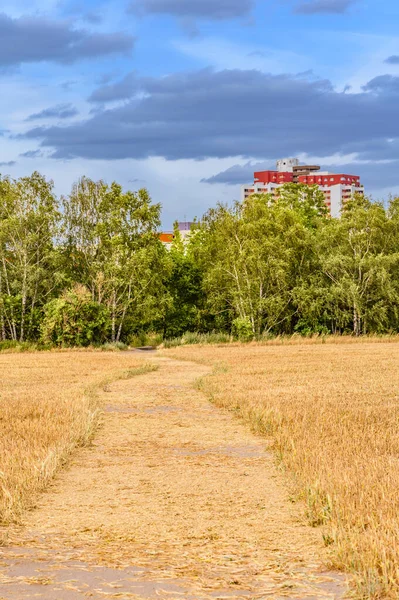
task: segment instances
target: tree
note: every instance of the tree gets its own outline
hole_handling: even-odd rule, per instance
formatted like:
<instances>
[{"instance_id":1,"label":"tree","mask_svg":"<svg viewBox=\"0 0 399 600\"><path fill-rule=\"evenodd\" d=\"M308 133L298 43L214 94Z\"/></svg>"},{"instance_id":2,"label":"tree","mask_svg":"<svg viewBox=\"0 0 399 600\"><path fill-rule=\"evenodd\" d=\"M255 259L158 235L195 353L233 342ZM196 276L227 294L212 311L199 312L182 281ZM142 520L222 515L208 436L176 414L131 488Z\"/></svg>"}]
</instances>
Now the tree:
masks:
<instances>
[{"instance_id":1,"label":"tree","mask_svg":"<svg viewBox=\"0 0 399 600\"><path fill-rule=\"evenodd\" d=\"M57 287L61 277L57 271L56 252L54 244L58 231L60 216L56 199L53 192L53 183L47 180L35 171L31 176L15 180L7 178L0 179L0 318L2 339L9 337L14 340L22 341L26 338L31 338L37 333L39 317L38 312Z\"/></svg>"},{"instance_id":2,"label":"tree","mask_svg":"<svg viewBox=\"0 0 399 600\"><path fill-rule=\"evenodd\" d=\"M358 335L372 331L387 331L390 326L390 308L398 306L397 284L392 277L393 271L398 268L399 256L397 249L389 248L389 225L386 212L381 204L372 202L359 194L353 197L343 208L341 218L330 221L322 231L318 241L320 268L329 285L327 296L333 319L340 329L351 325L354 334Z\"/></svg>"},{"instance_id":3,"label":"tree","mask_svg":"<svg viewBox=\"0 0 399 600\"><path fill-rule=\"evenodd\" d=\"M232 321L238 318L242 329L244 322L249 322L253 335L289 328L295 311L293 304L293 289L302 271L307 265L311 232L304 212L297 205L293 207L286 203L280 203L266 195L253 195L241 204L237 203L230 209L222 205L208 212L204 220L203 229L203 250L202 261L205 270L204 283L210 305L215 312L228 310Z\"/></svg>"},{"instance_id":4,"label":"tree","mask_svg":"<svg viewBox=\"0 0 399 600\"><path fill-rule=\"evenodd\" d=\"M320 224L320 218L324 218L329 214L325 202L324 194L317 185L308 185L302 184L288 183L275 190L275 194L271 199L272 203L277 204L281 207L285 207L299 213L307 227L318 227Z\"/></svg>"},{"instance_id":5,"label":"tree","mask_svg":"<svg viewBox=\"0 0 399 600\"><path fill-rule=\"evenodd\" d=\"M106 307L93 300L89 291L84 286L76 285L71 289L62 293L61 297L52 300L45 307L44 311L45 315L41 327L41 339L43 343L63 347L78 346L87 346L91 344L99 344L105 341L110 328L110 316Z\"/></svg>"},{"instance_id":6,"label":"tree","mask_svg":"<svg viewBox=\"0 0 399 600\"><path fill-rule=\"evenodd\" d=\"M153 204L148 193L144 188L135 193L129 191L124 193L120 185L114 182L109 186L102 181L94 182L85 177L75 184L69 197L63 199L65 219L65 249L67 257L73 266L69 277L86 286L90 290L93 300L106 305L111 315L111 338L113 342L120 340L127 321L136 329L159 317L162 311L164 302L163 285L165 272L168 267L167 253L158 239L157 232L160 222L160 204Z\"/></svg>"},{"instance_id":7,"label":"tree","mask_svg":"<svg viewBox=\"0 0 399 600\"><path fill-rule=\"evenodd\" d=\"M174 238L168 255L171 261L170 272L166 287L168 296L162 321L162 328L164 337L177 337L188 331L196 331L201 328L201 311L203 307L202 272L193 255L190 251L190 241L186 245L182 239L176 222L174 228Z\"/></svg>"}]
</instances>

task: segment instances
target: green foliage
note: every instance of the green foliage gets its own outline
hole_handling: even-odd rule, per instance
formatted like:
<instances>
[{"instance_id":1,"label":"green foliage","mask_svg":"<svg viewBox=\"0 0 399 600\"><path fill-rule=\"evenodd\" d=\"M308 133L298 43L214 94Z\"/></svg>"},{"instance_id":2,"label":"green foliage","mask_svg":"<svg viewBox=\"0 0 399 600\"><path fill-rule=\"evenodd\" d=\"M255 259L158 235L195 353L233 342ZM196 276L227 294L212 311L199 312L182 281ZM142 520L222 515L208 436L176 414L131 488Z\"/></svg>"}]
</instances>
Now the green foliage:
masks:
<instances>
[{"instance_id":1,"label":"green foliage","mask_svg":"<svg viewBox=\"0 0 399 600\"><path fill-rule=\"evenodd\" d=\"M308 268L311 253L312 231L307 225L307 221L300 211L285 205L272 202L268 196L255 196L249 198L242 204L236 204L231 210L222 205L208 212L204 220L203 227L203 243L198 256L204 268L204 286L207 296L209 309L216 314L225 314L231 323L237 318L250 323L253 337L269 331L276 332L289 329L295 310L293 303L293 288L296 282Z\"/></svg>"},{"instance_id":2,"label":"green foliage","mask_svg":"<svg viewBox=\"0 0 399 600\"><path fill-rule=\"evenodd\" d=\"M317 322L312 323L302 318L299 319L294 328L295 333L298 333L306 337L311 337L315 335L328 335L329 331L327 327Z\"/></svg>"},{"instance_id":3,"label":"green foliage","mask_svg":"<svg viewBox=\"0 0 399 600\"><path fill-rule=\"evenodd\" d=\"M247 318L237 317L232 324L232 330L233 336L241 342L245 342L253 340L254 334L250 320Z\"/></svg>"},{"instance_id":4,"label":"green foliage","mask_svg":"<svg viewBox=\"0 0 399 600\"><path fill-rule=\"evenodd\" d=\"M181 339L183 345L202 344L221 344L230 343L232 340L230 335L226 333L213 331L208 333L202 334L195 332L187 332L183 335Z\"/></svg>"},{"instance_id":5,"label":"green foliage","mask_svg":"<svg viewBox=\"0 0 399 600\"><path fill-rule=\"evenodd\" d=\"M344 205L340 219L328 217L323 195L316 186L288 184L279 188L277 195L254 195L230 207L220 204L208 211L200 223L195 223L188 238L182 239L176 226L171 250L166 250L158 238L161 206L152 202L147 190L125 191L116 183L96 182L84 177L74 185L69 196L57 199L53 191L53 183L35 172L30 176L18 179L0 178L0 348L18 351L37 343L58 346L104 344L109 349L160 344L165 339L165 345L205 343L226 343L234 338L243 341L268 339L273 336L344 334L378 335L399 332L399 198L392 198L387 208L362 196L355 196Z\"/></svg>"},{"instance_id":6,"label":"green foliage","mask_svg":"<svg viewBox=\"0 0 399 600\"><path fill-rule=\"evenodd\" d=\"M74 346L81 347L104 343L111 325L109 312L106 307L93 300L89 291L77 283L72 289L65 292L59 297L49 302L45 307L41 331L41 341L45 344L52 344L59 347L69 347Z\"/></svg>"},{"instance_id":7,"label":"green foliage","mask_svg":"<svg viewBox=\"0 0 399 600\"><path fill-rule=\"evenodd\" d=\"M203 305L202 272L187 248L183 243L177 227L175 225L175 237L169 254L170 264L170 271L166 286L167 300L162 320L159 325L165 338L177 337L188 331L197 331L201 324L201 309Z\"/></svg>"},{"instance_id":8,"label":"green foliage","mask_svg":"<svg viewBox=\"0 0 399 600\"><path fill-rule=\"evenodd\" d=\"M130 336L128 339L129 346L137 348L148 346L152 346L156 347L160 345L163 341L163 337L161 333L151 332L147 332L143 331L136 334Z\"/></svg>"},{"instance_id":9,"label":"green foliage","mask_svg":"<svg viewBox=\"0 0 399 600\"><path fill-rule=\"evenodd\" d=\"M144 189L134 192L123 192L122 188L114 182L109 186L102 181L94 182L87 178L83 178L75 184L69 197L63 198L64 216L64 246L70 279L86 286L91 292L93 299L107 307L111 318L111 342L118 342L131 330L140 330L162 315L167 296L164 289L164 279L168 277L169 262L166 251L158 240L157 233L160 222L160 205L152 203L148 192Z\"/></svg>"},{"instance_id":10,"label":"green foliage","mask_svg":"<svg viewBox=\"0 0 399 600\"><path fill-rule=\"evenodd\" d=\"M182 339L180 336L179 338L175 338L169 339L164 340L164 347L167 348L172 348L177 347L182 345Z\"/></svg>"},{"instance_id":11,"label":"green foliage","mask_svg":"<svg viewBox=\"0 0 399 600\"><path fill-rule=\"evenodd\" d=\"M101 346L101 350L104 351L123 351L128 350L128 345L127 345L122 342L116 342L112 343L106 343Z\"/></svg>"},{"instance_id":12,"label":"green foliage","mask_svg":"<svg viewBox=\"0 0 399 600\"><path fill-rule=\"evenodd\" d=\"M232 342L233 338L229 334L221 332L211 332L203 334L198 333L194 332L186 332L183 336L164 340L164 348L170 348L177 347L183 345L194 345L217 344L227 344Z\"/></svg>"},{"instance_id":13,"label":"green foliage","mask_svg":"<svg viewBox=\"0 0 399 600\"><path fill-rule=\"evenodd\" d=\"M13 340L5 340L0 342L0 352L4 351L5 352L26 352L35 350L41 347L36 344L31 342L20 342Z\"/></svg>"},{"instance_id":14,"label":"green foliage","mask_svg":"<svg viewBox=\"0 0 399 600\"><path fill-rule=\"evenodd\" d=\"M3 339L10 338L15 341L23 342L27 339L37 338L43 306L49 296L59 290L62 277L57 269L57 253L54 243L59 232L60 215L56 199L53 192L53 183L44 179L39 173L35 172L29 177L25 177L18 180L0 179L0 334Z\"/></svg>"}]
</instances>

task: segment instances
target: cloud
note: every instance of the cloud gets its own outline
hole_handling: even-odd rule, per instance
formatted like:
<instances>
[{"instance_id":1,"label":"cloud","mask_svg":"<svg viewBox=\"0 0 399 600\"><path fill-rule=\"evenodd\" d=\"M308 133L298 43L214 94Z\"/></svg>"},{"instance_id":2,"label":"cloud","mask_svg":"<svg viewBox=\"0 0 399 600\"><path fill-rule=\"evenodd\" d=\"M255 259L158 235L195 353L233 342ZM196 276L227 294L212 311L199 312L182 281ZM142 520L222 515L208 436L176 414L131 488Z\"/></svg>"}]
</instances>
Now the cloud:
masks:
<instances>
[{"instance_id":1,"label":"cloud","mask_svg":"<svg viewBox=\"0 0 399 600\"><path fill-rule=\"evenodd\" d=\"M42 147L54 148L53 158L77 158L106 159L143 158L158 156L171 160L186 158L200 160L208 157L221 158L240 156L250 159L259 159L304 153L316 156L357 153L359 158L363 156L399 158L399 122L397 118L399 95L399 78L392 78L387 85L371 80L360 93L338 93L328 80L311 80L285 75L273 75L247 70L227 70L216 72L209 69L157 78L137 78L132 97L124 104L93 115L86 120L64 126L37 127L26 132L24 138L41 140Z\"/></svg>"},{"instance_id":2,"label":"cloud","mask_svg":"<svg viewBox=\"0 0 399 600\"><path fill-rule=\"evenodd\" d=\"M299 4L296 8L294 12L297 14L304 14L308 15L317 14L342 14L346 12L357 0L309 0Z\"/></svg>"},{"instance_id":3,"label":"cloud","mask_svg":"<svg viewBox=\"0 0 399 600\"><path fill-rule=\"evenodd\" d=\"M247 183L252 181L254 171L267 170L275 170L276 166L264 163L256 163L248 162L243 165L236 164L221 172L213 176L201 180L202 183L216 184L239 185Z\"/></svg>"},{"instance_id":4,"label":"cloud","mask_svg":"<svg viewBox=\"0 0 399 600\"><path fill-rule=\"evenodd\" d=\"M2 161L4 162L0 162L0 167L10 167L15 165L16 163L16 161Z\"/></svg>"},{"instance_id":5,"label":"cloud","mask_svg":"<svg viewBox=\"0 0 399 600\"><path fill-rule=\"evenodd\" d=\"M247 56L251 58L253 57L258 58L265 58L267 57L267 53L264 51L259 50L255 50L248 53Z\"/></svg>"},{"instance_id":6,"label":"cloud","mask_svg":"<svg viewBox=\"0 0 399 600\"><path fill-rule=\"evenodd\" d=\"M46 119L53 118L66 119L75 116L79 114L77 109L70 104L58 104L60 105L53 106L43 110L37 113L32 114L25 119L25 121L30 121Z\"/></svg>"},{"instance_id":7,"label":"cloud","mask_svg":"<svg viewBox=\"0 0 399 600\"><path fill-rule=\"evenodd\" d=\"M240 17L248 16L253 6L253 0L133 0L129 6L129 12L140 15L153 14L160 14L169 15L185 19L196 19L223 20Z\"/></svg>"},{"instance_id":8,"label":"cloud","mask_svg":"<svg viewBox=\"0 0 399 600\"><path fill-rule=\"evenodd\" d=\"M134 38L130 35L121 32L111 33L92 33L84 29L74 29L68 21L53 21L38 17L30 17L26 16L14 19L4 14L0 14L0 67L7 67L14 66L24 63L32 63L46 61L68 64L84 59L89 59L107 55L120 54L127 54L132 50L134 43Z\"/></svg>"},{"instance_id":9,"label":"cloud","mask_svg":"<svg viewBox=\"0 0 399 600\"><path fill-rule=\"evenodd\" d=\"M89 12L85 14L83 18L88 22L94 24L98 24L102 23L103 19L102 15L93 11L94 12Z\"/></svg>"},{"instance_id":10,"label":"cloud","mask_svg":"<svg viewBox=\"0 0 399 600\"><path fill-rule=\"evenodd\" d=\"M39 150L29 150L31 151L27 151L19 155L20 157L29 158L37 158L42 156L43 155L41 151Z\"/></svg>"},{"instance_id":11,"label":"cloud","mask_svg":"<svg viewBox=\"0 0 399 600\"><path fill-rule=\"evenodd\" d=\"M399 65L399 55L393 55L389 57L384 61L384 62L388 64L395 65Z\"/></svg>"},{"instance_id":12,"label":"cloud","mask_svg":"<svg viewBox=\"0 0 399 600\"><path fill-rule=\"evenodd\" d=\"M381 75L374 78L365 85L362 89L367 92L372 92L378 94L395 94L395 95L399 93L399 77L394 76L386 74L388 75Z\"/></svg>"},{"instance_id":13,"label":"cloud","mask_svg":"<svg viewBox=\"0 0 399 600\"><path fill-rule=\"evenodd\" d=\"M138 88L139 84L135 72L130 72L120 81L113 84L104 85L95 90L88 99L90 102L97 103L103 103L130 98Z\"/></svg>"}]
</instances>

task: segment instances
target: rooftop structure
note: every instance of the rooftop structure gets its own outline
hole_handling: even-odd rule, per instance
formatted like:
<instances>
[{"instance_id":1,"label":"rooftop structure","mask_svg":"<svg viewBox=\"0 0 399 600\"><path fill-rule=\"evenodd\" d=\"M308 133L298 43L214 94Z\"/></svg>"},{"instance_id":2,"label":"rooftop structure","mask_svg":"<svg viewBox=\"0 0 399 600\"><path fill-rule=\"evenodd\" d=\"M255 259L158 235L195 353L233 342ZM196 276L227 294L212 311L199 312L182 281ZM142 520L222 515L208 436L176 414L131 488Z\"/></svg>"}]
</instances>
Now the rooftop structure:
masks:
<instances>
[{"instance_id":1,"label":"rooftop structure","mask_svg":"<svg viewBox=\"0 0 399 600\"><path fill-rule=\"evenodd\" d=\"M330 173L326 171L321 171L319 166L315 165L300 165L298 159L294 158L278 159L276 170L259 171L254 173L254 183L241 186L241 201L255 193L264 194L275 194L277 189L286 183L290 183L310 185L317 185L324 196L326 205L329 210L331 216L338 217L342 207L345 202L352 197L354 193L364 194L364 189L360 182L360 177L356 175L345 174L341 173L337 174Z\"/></svg>"},{"instance_id":2,"label":"rooftop structure","mask_svg":"<svg viewBox=\"0 0 399 600\"><path fill-rule=\"evenodd\" d=\"M178 222L178 229L181 237L183 241L189 236L193 222ZM159 237L160 241L164 244L166 248L170 248L175 236L174 232L160 232Z\"/></svg>"}]
</instances>

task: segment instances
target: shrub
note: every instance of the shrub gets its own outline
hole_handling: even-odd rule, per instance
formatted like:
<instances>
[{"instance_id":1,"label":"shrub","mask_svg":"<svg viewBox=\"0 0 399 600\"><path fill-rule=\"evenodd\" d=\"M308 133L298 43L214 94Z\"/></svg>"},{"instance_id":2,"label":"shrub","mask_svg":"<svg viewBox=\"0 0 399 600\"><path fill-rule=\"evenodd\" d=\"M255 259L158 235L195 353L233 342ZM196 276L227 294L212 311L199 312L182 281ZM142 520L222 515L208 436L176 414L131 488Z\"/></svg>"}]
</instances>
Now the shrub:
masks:
<instances>
[{"instance_id":1,"label":"shrub","mask_svg":"<svg viewBox=\"0 0 399 600\"><path fill-rule=\"evenodd\" d=\"M120 351L127 350L128 346L122 342L115 342L113 343L106 343L101 346L101 350L104 351Z\"/></svg>"},{"instance_id":2,"label":"shrub","mask_svg":"<svg viewBox=\"0 0 399 600\"><path fill-rule=\"evenodd\" d=\"M128 340L130 346L134 347L153 346L159 346L163 340L163 335L152 332L140 332L130 336Z\"/></svg>"},{"instance_id":3,"label":"shrub","mask_svg":"<svg viewBox=\"0 0 399 600\"><path fill-rule=\"evenodd\" d=\"M253 340L254 336L252 325L248 318L244 318L238 317L233 322L233 329L232 327L233 336L242 342L245 342Z\"/></svg>"},{"instance_id":4,"label":"shrub","mask_svg":"<svg viewBox=\"0 0 399 600\"><path fill-rule=\"evenodd\" d=\"M22 342L11 340L0 341L0 351L17 352L23 352L32 351L37 349L37 344L30 342Z\"/></svg>"},{"instance_id":5,"label":"shrub","mask_svg":"<svg viewBox=\"0 0 399 600\"><path fill-rule=\"evenodd\" d=\"M182 338L173 338L164 341L164 347L167 348L172 348L177 347L182 345Z\"/></svg>"},{"instance_id":6,"label":"shrub","mask_svg":"<svg viewBox=\"0 0 399 600\"><path fill-rule=\"evenodd\" d=\"M327 327L321 324L317 323L310 323L304 319L300 319L294 328L295 333L299 333L301 335L305 337L310 337L314 335L328 335L329 331Z\"/></svg>"},{"instance_id":7,"label":"shrub","mask_svg":"<svg viewBox=\"0 0 399 600\"><path fill-rule=\"evenodd\" d=\"M45 314L41 329L41 341L46 344L50 343L57 346L67 347L76 346L88 346L92 344L100 344L104 342L110 327L110 317L106 307L93 300L89 291L83 285L75 285L72 289L64 292L60 297L49 302L45 307Z\"/></svg>"},{"instance_id":8,"label":"shrub","mask_svg":"<svg viewBox=\"0 0 399 600\"><path fill-rule=\"evenodd\" d=\"M207 333L203 334L194 332L187 332L181 337L164 340L164 348L171 348L183 345L210 344L227 344L232 342L233 340L229 334L221 332L215 332Z\"/></svg>"}]
</instances>

